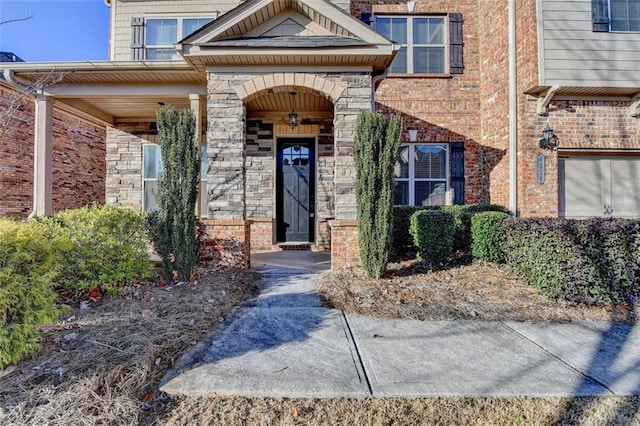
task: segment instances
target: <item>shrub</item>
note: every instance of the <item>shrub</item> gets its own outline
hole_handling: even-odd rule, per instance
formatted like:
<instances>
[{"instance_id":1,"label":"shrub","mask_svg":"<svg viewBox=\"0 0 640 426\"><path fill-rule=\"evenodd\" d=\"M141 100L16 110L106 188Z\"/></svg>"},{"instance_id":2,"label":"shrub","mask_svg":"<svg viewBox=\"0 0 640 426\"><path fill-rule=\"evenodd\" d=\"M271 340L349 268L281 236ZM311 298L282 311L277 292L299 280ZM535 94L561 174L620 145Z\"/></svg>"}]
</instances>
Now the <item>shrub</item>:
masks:
<instances>
[{"instance_id":1,"label":"shrub","mask_svg":"<svg viewBox=\"0 0 640 426\"><path fill-rule=\"evenodd\" d=\"M120 207L95 205L90 207L68 210L57 213L49 222L51 227L49 232L59 235L68 235L73 245L69 250L63 252L63 268L60 282L61 288L84 289L100 286L110 292L119 287L130 284L138 279L150 276L153 267L148 254L148 240L143 216L131 210Z\"/></svg>"},{"instance_id":2,"label":"shrub","mask_svg":"<svg viewBox=\"0 0 640 426\"><path fill-rule=\"evenodd\" d=\"M471 219L475 214L485 211L491 211L508 212L505 208L501 206L490 204L469 204L467 205L437 206L426 206L422 207L412 206L394 206L393 216L392 247L392 253L396 256L400 257L412 254L416 248L414 244L412 235L409 231L410 223L410 219L413 213L424 210L439 210L446 211L454 215L454 236L453 251L459 250L465 252L470 252L471 248Z\"/></svg>"},{"instance_id":3,"label":"shrub","mask_svg":"<svg viewBox=\"0 0 640 426\"><path fill-rule=\"evenodd\" d=\"M528 283L537 288L544 294L552 298L562 298L573 302L602 303L615 302L618 298L607 282L597 261L598 251L591 248L584 250L579 241L588 237L576 235L583 230L589 230L588 226L569 220L546 218L531 218L527 219L510 219L505 222L506 240L504 249L509 268Z\"/></svg>"},{"instance_id":4,"label":"shrub","mask_svg":"<svg viewBox=\"0 0 640 426\"><path fill-rule=\"evenodd\" d=\"M493 262L504 263L504 252L503 248L506 237L504 227L504 221L510 216L502 212L485 211L471 216L471 235L472 243L471 250L473 257Z\"/></svg>"},{"instance_id":5,"label":"shrub","mask_svg":"<svg viewBox=\"0 0 640 426\"><path fill-rule=\"evenodd\" d=\"M354 162L356 170L355 188L358 225L358 238L361 264L368 276L374 278L380 278L385 271L390 257L392 219L393 209L393 188L394 184L393 171L400 143L401 121L398 115L389 120L382 114L363 111L358 115L354 143Z\"/></svg>"},{"instance_id":6,"label":"shrub","mask_svg":"<svg viewBox=\"0 0 640 426\"><path fill-rule=\"evenodd\" d=\"M197 200L197 189L200 166L199 152L196 141L196 117L190 109L177 110L171 106L160 108L157 114L158 131L161 138L161 150L163 169L159 175L157 194L158 212L150 218L149 224L153 226L150 231L154 238L155 247L163 262L163 274L166 280L189 280L198 260L199 246L195 208Z\"/></svg>"},{"instance_id":7,"label":"shrub","mask_svg":"<svg viewBox=\"0 0 640 426\"><path fill-rule=\"evenodd\" d=\"M417 246L419 255L424 259L433 263L441 263L446 262L452 253L453 247L454 223L454 215L448 212L434 210L416 211L411 217L410 222L410 231L413 236L415 245Z\"/></svg>"},{"instance_id":8,"label":"shrub","mask_svg":"<svg viewBox=\"0 0 640 426\"><path fill-rule=\"evenodd\" d=\"M54 281L58 276L61 268L60 253L70 248L70 241L61 236L51 238L46 225L33 221L22 223L6 219L0 219L0 316L2 323L0 330L0 371L8 364L17 362L21 358L37 349L37 339L41 325L53 321L58 313L54 303L56 296L53 286Z\"/></svg>"}]
</instances>

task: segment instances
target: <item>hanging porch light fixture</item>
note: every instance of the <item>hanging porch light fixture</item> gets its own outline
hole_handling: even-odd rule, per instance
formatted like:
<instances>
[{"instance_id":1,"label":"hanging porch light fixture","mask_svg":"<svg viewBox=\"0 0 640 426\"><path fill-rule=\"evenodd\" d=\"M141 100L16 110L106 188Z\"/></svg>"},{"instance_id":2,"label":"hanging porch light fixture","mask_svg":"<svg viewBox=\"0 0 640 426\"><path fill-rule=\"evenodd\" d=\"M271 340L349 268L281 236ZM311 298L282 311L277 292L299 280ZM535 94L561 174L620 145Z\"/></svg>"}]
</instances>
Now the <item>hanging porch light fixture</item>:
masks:
<instances>
[{"instance_id":1,"label":"hanging porch light fixture","mask_svg":"<svg viewBox=\"0 0 640 426\"><path fill-rule=\"evenodd\" d=\"M288 124L291 129L295 129L298 125L298 115L295 110L295 100L296 92L291 90L290 94L291 106L291 111L288 115Z\"/></svg>"}]
</instances>

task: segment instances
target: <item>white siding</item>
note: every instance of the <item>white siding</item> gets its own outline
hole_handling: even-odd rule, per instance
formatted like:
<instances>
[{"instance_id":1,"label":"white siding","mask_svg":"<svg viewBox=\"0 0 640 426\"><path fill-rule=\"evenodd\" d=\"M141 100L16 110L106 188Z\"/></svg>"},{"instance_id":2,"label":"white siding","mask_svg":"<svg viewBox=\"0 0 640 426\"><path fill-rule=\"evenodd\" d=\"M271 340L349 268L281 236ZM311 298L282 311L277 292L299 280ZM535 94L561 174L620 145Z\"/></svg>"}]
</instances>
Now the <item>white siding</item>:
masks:
<instances>
[{"instance_id":1,"label":"white siding","mask_svg":"<svg viewBox=\"0 0 640 426\"><path fill-rule=\"evenodd\" d=\"M112 0L112 25L111 42L112 50L110 60L125 61L132 59L131 50L131 17L150 17L159 16L176 17L185 16L189 17L196 16L218 16L238 5L241 0L183 0L179 1L171 0Z\"/></svg>"},{"instance_id":2,"label":"white siding","mask_svg":"<svg viewBox=\"0 0 640 426\"><path fill-rule=\"evenodd\" d=\"M543 69L543 85L548 85L610 87L636 87L640 85L640 33L592 32L591 0L541 0L543 25L543 56L541 65Z\"/></svg>"}]
</instances>

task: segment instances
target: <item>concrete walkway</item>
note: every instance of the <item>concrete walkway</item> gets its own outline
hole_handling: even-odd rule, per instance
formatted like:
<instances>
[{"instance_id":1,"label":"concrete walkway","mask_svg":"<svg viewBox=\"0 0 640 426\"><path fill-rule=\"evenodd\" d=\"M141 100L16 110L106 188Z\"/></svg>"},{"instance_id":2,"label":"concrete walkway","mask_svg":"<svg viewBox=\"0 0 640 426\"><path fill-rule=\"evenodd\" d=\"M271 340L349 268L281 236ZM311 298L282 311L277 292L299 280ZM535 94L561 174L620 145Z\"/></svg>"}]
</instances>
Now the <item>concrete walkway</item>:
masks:
<instances>
[{"instance_id":1,"label":"concrete walkway","mask_svg":"<svg viewBox=\"0 0 640 426\"><path fill-rule=\"evenodd\" d=\"M324 307L315 287L320 271L328 267L326 255L292 252L285 255L264 254L252 257L252 266L263 273L260 296L240 307L226 325L182 359L176 369L165 378L162 390L175 395L231 395L289 397L432 396L602 396L640 394L640 328L602 322L587 322L563 324L536 324L509 322L456 321L451 322L384 319L347 314Z\"/></svg>"}]
</instances>

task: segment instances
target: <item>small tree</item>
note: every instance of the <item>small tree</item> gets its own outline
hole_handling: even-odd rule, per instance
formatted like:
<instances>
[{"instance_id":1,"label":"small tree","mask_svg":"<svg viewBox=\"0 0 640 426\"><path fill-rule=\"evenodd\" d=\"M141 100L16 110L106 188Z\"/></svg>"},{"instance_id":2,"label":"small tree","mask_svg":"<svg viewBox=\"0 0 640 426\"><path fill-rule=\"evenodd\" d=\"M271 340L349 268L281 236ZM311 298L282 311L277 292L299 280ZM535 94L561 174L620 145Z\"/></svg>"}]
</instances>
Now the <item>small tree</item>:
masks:
<instances>
[{"instance_id":1,"label":"small tree","mask_svg":"<svg viewBox=\"0 0 640 426\"><path fill-rule=\"evenodd\" d=\"M380 114L364 111L358 115L354 147L354 160L356 171L356 183L355 181L360 257L362 266L368 276L379 279L385 271L390 255L393 203L393 191L394 185L393 170L400 144L401 124L400 116L396 116L390 120Z\"/></svg>"},{"instance_id":2,"label":"small tree","mask_svg":"<svg viewBox=\"0 0 640 426\"><path fill-rule=\"evenodd\" d=\"M198 259L199 247L197 232L197 219L195 213L199 167L199 155L195 132L196 126L196 117L190 109L178 111L172 106L160 108L157 114L157 125L160 136L163 168L159 176L156 197L158 208L151 221L153 238L159 253L162 258L164 275L169 280L173 279L188 280Z\"/></svg>"}]
</instances>

